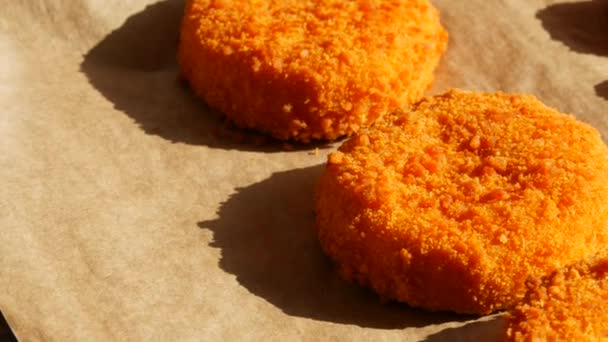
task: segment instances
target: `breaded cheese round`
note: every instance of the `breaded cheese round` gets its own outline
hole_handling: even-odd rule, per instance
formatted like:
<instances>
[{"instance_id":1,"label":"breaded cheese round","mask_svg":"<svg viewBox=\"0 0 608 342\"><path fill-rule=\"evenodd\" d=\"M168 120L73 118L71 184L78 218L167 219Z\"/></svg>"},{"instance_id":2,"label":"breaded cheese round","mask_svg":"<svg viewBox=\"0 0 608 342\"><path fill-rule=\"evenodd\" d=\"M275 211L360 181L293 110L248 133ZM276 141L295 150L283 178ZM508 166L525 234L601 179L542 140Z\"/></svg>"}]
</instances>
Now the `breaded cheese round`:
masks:
<instances>
[{"instance_id":1,"label":"breaded cheese round","mask_svg":"<svg viewBox=\"0 0 608 342\"><path fill-rule=\"evenodd\" d=\"M608 301L608 253L603 253L589 262L580 262L572 266L560 270L543 280L532 280L528 282L529 291L524 301L516 306L506 317L506 341L603 341L608 340L608 312L606 308Z\"/></svg>"},{"instance_id":2,"label":"breaded cheese round","mask_svg":"<svg viewBox=\"0 0 608 342\"><path fill-rule=\"evenodd\" d=\"M447 44L447 34L440 24L438 12L427 0L314 0L189 0L186 5L182 26L178 57L181 76L189 82L194 91L212 107L219 109L239 126L259 130L280 139L307 142L314 139L330 140L352 133L361 127L370 125L376 118L402 105L420 99L424 90L431 84L434 70Z\"/></svg>"},{"instance_id":3,"label":"breaded cheese round","mask_svg":"<svg viewBox=\"0 0 608 342\"><path fill-rule=\"evenodd\" d=\"M452 90L442 95L425 99L408 109L388 116L369 129L359 131L328 157L326 169L319 182L316 197L316 209L318 233L322 248L337 264L344 278L354 280L370 287L386 299L394 299L427 309L483 314L510 307L523 298L528 276L543 276L559 268L594 254L608 242L608 149L594 128L544 105L532 96L467 92Z\"/></svg>"}]
</instances>

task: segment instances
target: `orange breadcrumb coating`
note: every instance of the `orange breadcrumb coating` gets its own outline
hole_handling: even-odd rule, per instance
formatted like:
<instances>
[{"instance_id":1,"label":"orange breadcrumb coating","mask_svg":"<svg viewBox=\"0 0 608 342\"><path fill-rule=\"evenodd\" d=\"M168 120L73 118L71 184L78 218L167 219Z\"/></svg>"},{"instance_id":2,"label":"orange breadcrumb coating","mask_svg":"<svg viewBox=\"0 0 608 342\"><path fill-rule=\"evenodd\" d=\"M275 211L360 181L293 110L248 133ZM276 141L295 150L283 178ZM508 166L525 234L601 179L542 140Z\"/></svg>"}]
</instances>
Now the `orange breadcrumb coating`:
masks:
<instances>
[{"instance_id":1,"label":"orange breadcrumb coating","mask_svg":"<svg viewBox=\"0 0 608 342\"><path fill-rule=\"evenodd\" d=\"M387 299L394 299L427 309L484 314L510 307L523 298L527 276L543 276L559 268L596 253L608 240L608 149L594 128L547 107L531 96L502 94L476 93L453 90L443 95L424 99L410 109L387 116L370 129L359 131L328 157L328 163L317 188L316 205L318 233L323 250L336 261L344 278L354 280L373 289Z\"/></svg>"},{"instance_id":2,"label":"orange breadcrumb coating","mask_svg":"<svg viewBox=\"0 0 608 342\"><path fill-rule=\"evenodd\" d=\"M186 5L178 57L182 77L188 80L194 90L211 106L219 109L240 126L260 130L280 139L291 139L307 142L313 139L334 139L371 124L379 116L420 98L433 79L433 72L446 46L447 34L441 26L436 9L426 0L361 0L355 1L333 0L189 0Z\"/></svg>"},{"instance_id":3,"label":"orange breadcrumb coating","mask_svg":"<svg viewBox=\"0 0 608 342\"><path fill-rule=\"evenodd\" d=\"M542 281L533 279L528 282L529 291L524 301L516 306L506 317L507 322L506 341L593 341L608 340L608 312L606 308L608 301L608 253L604 252L589 262L580 262L575 265L558 271Z\"/></svg>"}]
</instances>

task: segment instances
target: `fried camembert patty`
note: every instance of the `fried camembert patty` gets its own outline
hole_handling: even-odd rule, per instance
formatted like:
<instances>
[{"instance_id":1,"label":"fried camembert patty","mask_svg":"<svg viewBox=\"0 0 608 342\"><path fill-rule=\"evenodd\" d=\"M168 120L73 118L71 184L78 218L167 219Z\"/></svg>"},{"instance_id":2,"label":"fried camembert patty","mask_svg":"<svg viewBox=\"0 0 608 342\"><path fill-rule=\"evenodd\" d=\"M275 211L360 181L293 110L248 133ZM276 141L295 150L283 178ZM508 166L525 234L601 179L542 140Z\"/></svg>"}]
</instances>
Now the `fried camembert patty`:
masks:
<instances>
[{"instance_id":1,"label":"fried camembert patty","mask_svg":"<svg viewBox=\"0 0 608 342\"><path fill-rule=\"evenodd\" d=\"M452 90L442 95L426 98L410 107L385 117L370 128L358 132L328 157L326 169L319 182L316 195L317 229L322 248L336 262L343 277L370 287L383 297L405 302L416 307L465 313L484 314L511 307L525 296L525 280L530 276L544 276L560 268L597 253L608 242L608 149L594 128L544 105L532 96L497 93L480 93Z\"/></svg>"},{"instance_id":2,"label":"fried camembert patty","mask_svg":"<svg viewBox=\"0 0 608 342\"><path fill-rule=\"evenodd\" d=\"M433 73L447 44L447 34L440 24L437 10L426 0L360 0L354 1L332 0L189 0L186 5L182 26L178 57L181 75L208 105L219 110L239 126L265 132L279 139L306 142L313 140L332 140L351 133L371 124L380 116L398 107L420 99L433 80Z\"/></svg>"}]
</instances>

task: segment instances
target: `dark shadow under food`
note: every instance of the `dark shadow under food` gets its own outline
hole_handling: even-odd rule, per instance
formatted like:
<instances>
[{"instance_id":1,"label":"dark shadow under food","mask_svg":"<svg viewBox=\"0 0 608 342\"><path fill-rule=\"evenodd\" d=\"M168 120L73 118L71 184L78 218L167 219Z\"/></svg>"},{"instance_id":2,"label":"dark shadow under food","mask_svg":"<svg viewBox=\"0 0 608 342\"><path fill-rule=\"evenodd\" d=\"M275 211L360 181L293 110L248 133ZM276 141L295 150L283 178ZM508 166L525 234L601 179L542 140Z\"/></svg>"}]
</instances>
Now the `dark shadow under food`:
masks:
<instances>
[{"instance_id":1,"label":"dark shadow under food","mask_svg":"<svg viewBox=\"0 0 608 342\"><path fill-rule=\"evenodd\" d=\"M17 340L11 329L8 325L1 311L0 313L0 341L11 342L15 341L16 342Z\"/></svg>"},{"instance_id":2,"label":"dark shadow under food","mask_svg":"<svg viewBox=\"0 0 608 342\"><path fill-rule=\"evenodd\" d=\"M557 40L565 44L574 51L582 53L593 54L603 56L608 56L608 1L604 0L592 0L583 2L569 2L554 4L547 7L537 12L537 18L541 20L543 26L548 32L553 40Z\"/></svg>"},{"instance_id":3,"label":"dark shadow under food","mask_svg":"<svg viewBox=\"0 0 608 342\"><path fill-rule=\"evenodd\" d=\"M425 339L426 342L475 342L482 341L486 342L499 341L504 341L504 321L502 316L496 316L488 320L472 322L460 327L445 329L435 334L430 336Z\"/></svg>"},{"instance_id":4,"label":"dark shadow under food","mask_svg":"<svg viewBox=\"0 0 608 342\"><path fill-rule=\"evenodd\" d=\"M166 0L148 6L144 10L129 17L122 26L110 33L86 54L80 68L94 87L120 111L132 118L146 133L161 137L172 142L196 145L204 145L215 148L274 152L322 147L321 143L314 145L286 144L261 134L236 128L225 120L222 115L206 106L203 101L196 97L184 81L178 80L178 68L176 60L176 54L179 41L179 29L184 6L184 0Z\"/></svg>"},{"instance_id":5,"label":"dark shadow under food","mask_svg":"<svg viewBox=\"0 0 608 342\"><path fill-rule=\"evenodd\" d=\"M391 329L400 329L408 327L417 327L448 321L470 319L466 316L444 313L433 313L411 308L403 304L393 303L382 304L375 294L357 285L345 282L338 277L330 261L321 251L314 229L313 197L315 184L324 167L320 165L311 167L276 173L264 181L239 189L220 207L217 219L200 222L199 227L214 232L211 246L220 248L222 257L219 266L228 273L235 275L238 282L252 293L263 298L289 315L358 326Z\"/></svg>"},{"instance_id":6,"label":"dark shadow under food","mask_svg":"<svg viewBox=\"0 0 608 342\"><path fill-rule=\"evenodd\" d=\"M595 88L596 94L600 97L604 98L604 99L608 100L608 80L596 85Z\"/></svg>"}]
</instances>

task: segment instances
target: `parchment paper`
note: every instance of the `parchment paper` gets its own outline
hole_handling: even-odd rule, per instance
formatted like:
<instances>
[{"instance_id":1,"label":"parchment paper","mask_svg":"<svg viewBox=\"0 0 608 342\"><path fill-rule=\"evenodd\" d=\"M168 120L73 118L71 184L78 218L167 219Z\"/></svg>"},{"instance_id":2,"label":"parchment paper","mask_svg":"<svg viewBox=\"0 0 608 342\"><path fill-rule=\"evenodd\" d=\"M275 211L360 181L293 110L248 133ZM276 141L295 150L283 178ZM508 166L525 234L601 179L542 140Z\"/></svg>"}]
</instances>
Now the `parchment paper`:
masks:
<instances>
[{"instance_id":1,"label":"parchment paper","mask_svg":"<svg viewBox=\"0 0 608 342\"><path fill-rule=\"evenodd\" d=\"M339 144L321 146L317 156L311 148L290 150L289 146L239 141L219 115L209 110L176 80L175 51L183 1L51 0L0 1L0 308L18 338L26 341L145 340L347 340L462 341L497 340L501 326L499 315L483 318L422 312L399 304L382 304L373 293L339 280L318 246L313 231L312 193L327 154ZM548 104L576 115L608 135L608 1L596 0L577 2L531 0L435 0L450 35L449 47L440 67L431 94L453 87L532 93Z\"/></svg>"}]
</instances>

